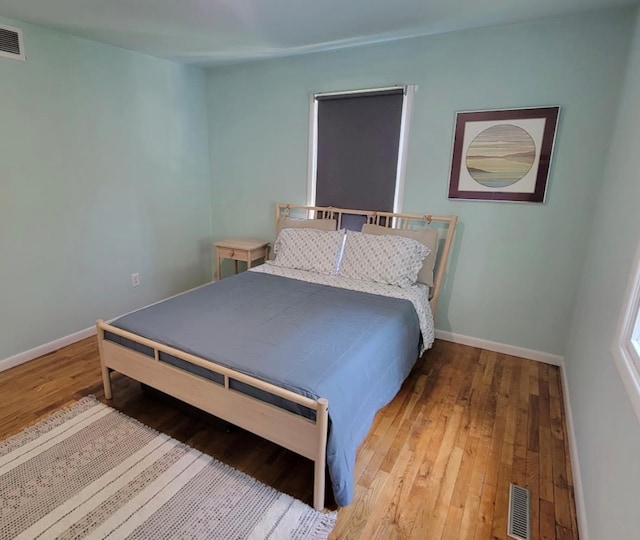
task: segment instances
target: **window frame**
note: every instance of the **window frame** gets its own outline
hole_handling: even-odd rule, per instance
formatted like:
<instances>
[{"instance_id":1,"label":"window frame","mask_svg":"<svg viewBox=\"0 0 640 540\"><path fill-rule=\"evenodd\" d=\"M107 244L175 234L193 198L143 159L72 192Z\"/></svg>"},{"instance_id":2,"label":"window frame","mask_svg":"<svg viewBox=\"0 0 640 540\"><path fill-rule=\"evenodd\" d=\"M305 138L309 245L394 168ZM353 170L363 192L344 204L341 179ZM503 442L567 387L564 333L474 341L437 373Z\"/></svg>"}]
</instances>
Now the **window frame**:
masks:
<instances>
[{"instance_id":1,"label":"window frame","mask_svg":"<svg viewBox=\"0 0 640 540\"><path fill-rule=\"evenodd\" d=\"M624 297L625 301L618 325L612 349L615 362L638 419L640 422L640 242L637 247L631 273Z\"/></svg>"},{"instance_id":2,"label":"window frame","mask_svg":"<svg viewBox=\"0 0 640 540\"><path fill-rule=\"evenodd\" d=\"M381 87L365 89L320 93L313 93L310 98L309 126L307 206L315 206L316 196L317 166L318 118L318 102L317 97L321 96L355 94L364 94L388 90L404 89L398 152L398 157L394 195L393 212L398 213L402 212L404 198L408 144L413 105L414 94L418 89L417 85L405 85L403 86Z\"/></svg>"}]
</instances>

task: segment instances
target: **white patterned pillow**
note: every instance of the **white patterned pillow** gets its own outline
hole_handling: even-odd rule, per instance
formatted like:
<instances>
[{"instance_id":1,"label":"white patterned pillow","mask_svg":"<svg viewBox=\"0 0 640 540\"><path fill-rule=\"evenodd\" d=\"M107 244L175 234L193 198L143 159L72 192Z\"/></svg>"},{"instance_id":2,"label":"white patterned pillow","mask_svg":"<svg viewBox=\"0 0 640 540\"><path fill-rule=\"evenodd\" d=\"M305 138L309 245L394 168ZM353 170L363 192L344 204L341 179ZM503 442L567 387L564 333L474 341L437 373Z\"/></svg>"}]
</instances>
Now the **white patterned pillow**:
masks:
<instances>
[{"instance_id":1,"label":"white patterned pillow","mask_svg":"<svg viewBox=\"0 0 640 540\"><path fill-rule=\"evenodd\" d=\"M389 284L407 288L416 283L417 277L423 261L428 255L430 250L420 242L412 239L388 235L381 236L348 231L343 255L338 272L340 276Z\"/></svg>"},{"instance_id":2,"label":"white patterned pillow","mask_svg":"<svg viewBox=\"0 0 640 540\"><path fill-rule=\"evenodd\" d=\"M341 251L344 238L344 230L332 231L304 228L287 228L282 230L278 236L274 246L275 258L272 264L280 267L291 268L315 272L323 274L333 274L337 265L339 255Z\"/></svg>"},{"instance_id":3,"label":"white patterned pillow","mask_svg":"<svg viewBox=\"0 0 640 540\"><path fill-rule=\"evenodd\" d=\"M434 286L434 270L436 259L439 237L438 230L433 228L415 229L394 229L373 224L364 224L362 227L362 232L367 234L382 235L391 235L400 236L413 239L427 246L431 250L423 262L422 266L418 274L417 282L425 284L431 287Z\"/></svg>"}]
</instances>

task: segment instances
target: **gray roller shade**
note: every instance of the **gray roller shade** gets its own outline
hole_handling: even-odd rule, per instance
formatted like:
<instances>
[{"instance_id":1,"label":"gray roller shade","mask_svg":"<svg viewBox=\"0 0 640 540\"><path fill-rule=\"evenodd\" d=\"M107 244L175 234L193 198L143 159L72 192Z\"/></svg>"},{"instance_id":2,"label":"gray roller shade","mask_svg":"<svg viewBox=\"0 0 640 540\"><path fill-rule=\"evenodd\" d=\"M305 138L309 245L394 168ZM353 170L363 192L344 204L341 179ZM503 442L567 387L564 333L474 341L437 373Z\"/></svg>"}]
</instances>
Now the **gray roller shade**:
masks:
<instances>
[{"instance_id":1,"label":"gray roller shade","mask_svg":"<svg viewBox=\"0 0 640 540\"><path fill-rule=\"evenodd\" d=\"M328 96L318 96L318 122L316 192L316 204L320 206L331 206L364 210L393 211L403 100L403 89Z\"/></svg>"}]
</instances>

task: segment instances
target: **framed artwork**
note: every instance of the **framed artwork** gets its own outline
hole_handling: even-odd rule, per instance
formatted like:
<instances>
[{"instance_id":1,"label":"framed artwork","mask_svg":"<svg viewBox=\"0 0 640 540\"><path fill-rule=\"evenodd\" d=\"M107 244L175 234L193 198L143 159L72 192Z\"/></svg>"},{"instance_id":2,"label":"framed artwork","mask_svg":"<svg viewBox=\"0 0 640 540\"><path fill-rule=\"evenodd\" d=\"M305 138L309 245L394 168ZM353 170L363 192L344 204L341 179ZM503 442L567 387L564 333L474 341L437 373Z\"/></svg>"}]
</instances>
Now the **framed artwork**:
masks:
<instances>
[{"instance_id":1,"label":"framed artwork","mask_svg":"<svg viewBox=\"0 0 640 540\"><path fill-rule=\"evenodd\" d=\"M449 189L449 198L494 201L511 201L540 203L544 202L559 112L559 107L540 107L534 108L465 112L457 112L454 138Z\"/></svg>"}]
</instances>

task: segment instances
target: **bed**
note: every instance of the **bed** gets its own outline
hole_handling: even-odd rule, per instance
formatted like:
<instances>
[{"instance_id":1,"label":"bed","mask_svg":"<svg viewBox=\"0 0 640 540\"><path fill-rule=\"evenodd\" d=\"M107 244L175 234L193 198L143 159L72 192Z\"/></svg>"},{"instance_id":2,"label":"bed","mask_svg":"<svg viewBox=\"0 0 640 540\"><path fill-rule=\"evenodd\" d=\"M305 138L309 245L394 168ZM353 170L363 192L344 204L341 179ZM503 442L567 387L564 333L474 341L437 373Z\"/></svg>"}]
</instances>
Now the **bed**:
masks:
<instances>
[{"instance_id":1,"label":"bed","mask_svg":"<svg viewBox=\"0 0 640 540\"><path fill-rule=\"evenodd\" d=\"M336 237L345 225L355 228L365 224L369 233L381 234L394 229L393 237L428 228L436 231L431 287L419 284L404 288L357 278L270 264L212 283L117 319L111 323L96 322L105 394L106 399L112 398L110 372L114 370L226 420L314 461L314 508L323 509L325 496L325 470L327 466L337 505L349 504L353 496L353 472L356 450L368 432L376 412L392 400L420 355L433 342L433 319L457 220L456 216L430 216L276 204L276 228L284 238L295 227L335 225Z\"/></svg>"}]
</instances>

